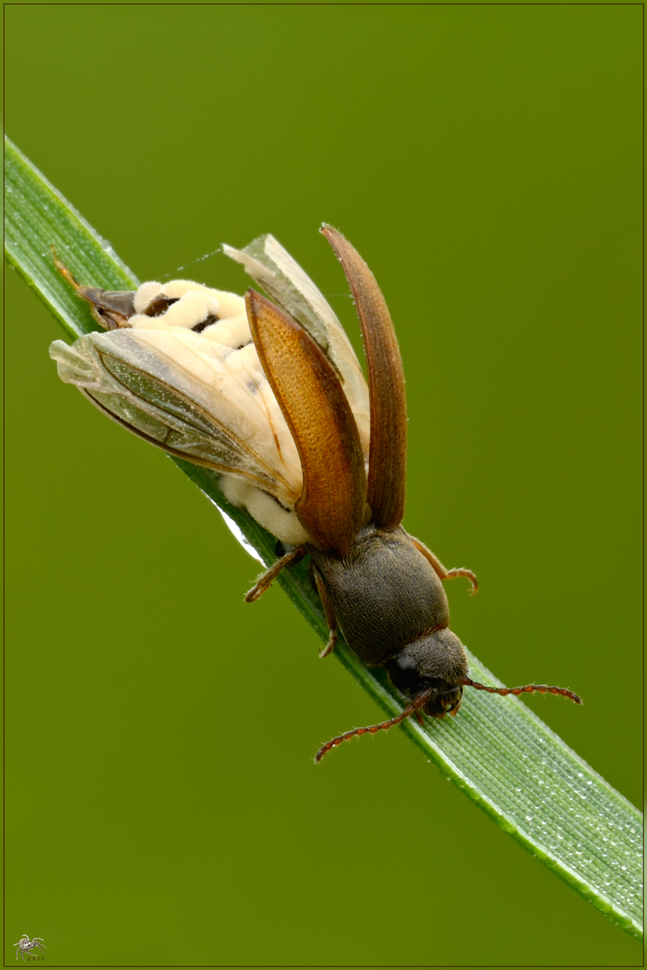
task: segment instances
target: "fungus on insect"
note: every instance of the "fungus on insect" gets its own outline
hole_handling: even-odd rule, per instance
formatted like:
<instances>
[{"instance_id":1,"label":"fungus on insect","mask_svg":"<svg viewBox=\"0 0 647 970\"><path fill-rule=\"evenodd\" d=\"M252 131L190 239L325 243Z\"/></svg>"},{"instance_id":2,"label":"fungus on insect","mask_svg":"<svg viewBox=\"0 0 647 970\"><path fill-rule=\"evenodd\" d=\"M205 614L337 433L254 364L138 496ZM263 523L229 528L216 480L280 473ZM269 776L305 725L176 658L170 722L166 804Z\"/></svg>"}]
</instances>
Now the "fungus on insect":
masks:
<instances>
[{"instance_id":1,"label":"fungus on insect","mask_svg":"<svg viewBox=\"0 0 647 970\"><path fill-rule=\"evenodd\" d=\"M135 292L110 292L79 284L55 256L57 266L108 333L90 333L69 346L57 340L50 349L64 381L74 384L99 408L125 427L171 454L219 472L222 491L231 503L244 508L287 549L246 594L248 603L260 598L280 572L309 556L311 575L328 621L329 639L320 656L332 653L340 629L351 649L366 665L385 668L393 684L411 703L393 719L338 735L319 750L316 760L347 739L389 729L411 715L439 718L459 712L464 686L502 695L538 692L560 694L580 703L580 698L568 689L533 684L515 688L494 688L470 680L464 647L449 627L449 609L442 581L462 576L478 591L475 573L465 568L446 569L436 555L403 529L407 424L403 365L390 314L373 274L354 247L336 230L326 225L321 230L340 261L352 291L362 331L368 367L368 384L340 322L318 288L272 236L263 236L241 251L225 246L225 253L242 264L268 297L250 288L244 298L185 280L144 284Z\"/></svg>"}]
</instances>

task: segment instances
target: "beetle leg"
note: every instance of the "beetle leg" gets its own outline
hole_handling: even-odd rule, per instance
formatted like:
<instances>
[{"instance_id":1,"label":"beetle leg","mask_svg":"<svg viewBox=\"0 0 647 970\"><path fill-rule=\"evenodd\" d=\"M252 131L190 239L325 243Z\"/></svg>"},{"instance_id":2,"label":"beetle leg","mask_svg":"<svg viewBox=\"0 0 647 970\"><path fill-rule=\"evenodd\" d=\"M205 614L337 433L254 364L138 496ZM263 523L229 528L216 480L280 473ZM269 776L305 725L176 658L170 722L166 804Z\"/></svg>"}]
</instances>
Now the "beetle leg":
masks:
<instances>
[{"instance_id":1,"label":"beetle leg","mask_svg":"<svg viewBox=\"0 0 647 970\"><path fill-rule=\"evenodd\" d=\"M416 710L415 713L416 718L418 722L421 727L424 727L424 721L422 716L419 710Z\"/></svg>"},{"instance_id":2,"label":"beetle leg","mask_svg":"<svg viewBox=\"0 0 647 970\"><path fill-rule=\"evenodd\" d=\"M337 640L337 623L336 618L330 597L321 575L313 563L311 569L315 582L318 594L322 603L329 629L329 638L327 644L319 653L319 658L322 659L329 655L333 650Z\"/></svg>"},{"instance_id":3,"label":"beetle leg","mask_svg":"<svg viewBox=\"0 0 647 970\"><path fill-rule=\"evenodd\" d=\"M453 568L448 570L436 556L419 540L414 537L410 537L416 547L430 563L438 576L442 580L451 579L460 576L466 577L470 582L472 586L471 595L475 594L479 588L476 576L471 570L464 568Z\"/></svg>"},{"instance_id":4,"label":"beetle leg","mask_svg":"<svg viewBox=\"0 0 647 970\"><path fill-rule=\"evenodd\" d=\"M261 576L256 583L248 592L245 597L245 602L253 602L259 598L270 586L278 574L285 568L294 565L300 561L306 553L306 547L302 545L297 547L283 556L267 570Z\"/></svg>"}]
</instances>

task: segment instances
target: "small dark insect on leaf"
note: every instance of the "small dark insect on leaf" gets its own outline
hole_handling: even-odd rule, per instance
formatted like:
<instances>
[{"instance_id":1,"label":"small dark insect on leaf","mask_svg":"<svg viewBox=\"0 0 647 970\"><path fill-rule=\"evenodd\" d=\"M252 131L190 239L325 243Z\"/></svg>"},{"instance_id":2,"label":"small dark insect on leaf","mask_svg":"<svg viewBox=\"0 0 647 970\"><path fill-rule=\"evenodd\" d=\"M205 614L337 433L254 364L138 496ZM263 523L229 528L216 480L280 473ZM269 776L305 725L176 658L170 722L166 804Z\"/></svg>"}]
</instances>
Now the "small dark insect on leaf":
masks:
<instances>
[{"instance_id":1,"label":"small dark insect on leaf","mask_svg":"<svg viewBox=\"0 0 647 970\"><path fill-rule=\"evenodd\" d=\"M224 247L271 297L249 288L245 299L185 281L143 284L136 293L111 293L79 284L55 257L57 266L108 333L90 333L70 347L58 340L51 347L63 380L77 385L95 405L127 428L169 452L218 471L227 499L246 509L277 538L277 560L246 595L248 603L259 599L279 573L309 555L311 575L329 624L329 639L320 656L332 653L340 629L349 646L366 665L383 667L410 704L395 718L338 735L317 751L316 761L347 739L388 729L410 716L440 718L458 712L465 686L502 695L538 692L559 694L581 704L579 696L566 688L534 684L513 688L493 688L470 680L464 647L449 627L449 609L442 582L462 575L477 592L476 576L466 568L447 569L423 543L406 533L401 524L404 515L407 418L402 360L388 308L373 275L356 250L337 230L325 225L322 231L342 265L354 297L366 349L369 378L368 389L344 330L320 292L272 236L261 237L243 251Z\"/></svg>"}]
</instances>

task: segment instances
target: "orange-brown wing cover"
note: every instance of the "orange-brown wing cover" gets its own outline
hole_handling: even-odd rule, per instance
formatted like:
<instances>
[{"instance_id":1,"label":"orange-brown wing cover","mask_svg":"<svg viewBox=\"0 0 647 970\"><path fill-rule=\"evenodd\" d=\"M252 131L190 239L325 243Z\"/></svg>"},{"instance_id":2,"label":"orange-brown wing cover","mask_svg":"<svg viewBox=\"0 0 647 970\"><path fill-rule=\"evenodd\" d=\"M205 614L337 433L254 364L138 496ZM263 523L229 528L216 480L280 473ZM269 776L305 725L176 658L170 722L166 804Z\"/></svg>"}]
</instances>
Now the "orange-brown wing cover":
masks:
<instances>
[{"instance_id":1,"label":"orange-brown wing cover","mask_svg":"<svg viewBox=\"0 0 647 970\"><path fill-rule=\"evenodd\" d=\"M327 551L342 557L348 552L364 520L367 486L361 442L350 406L332 366L316 343L292 317L251 288L246 295L247 312L251 331L259 358L292 434L300 456L304 482L302 495L295 505L296 514L317 545Z\"/></svg>"},{"instance_id":2,"label":"orange-brown wing cover","mask_svg":"<svg viewBox=\"0 0 647 970\"><path fill-rule=\"evenodd\" d=\"M369 374L370 406L371 423L368 486L368 500L376 526L384 528L393 528L401 522L404 514L405 495L407 422L404 371L396 335L387 305L372 272L354 247L333 227L325 225L321 231L331 245L341 263L352 291L363 334Z\"/></svg>"}]
</instances>

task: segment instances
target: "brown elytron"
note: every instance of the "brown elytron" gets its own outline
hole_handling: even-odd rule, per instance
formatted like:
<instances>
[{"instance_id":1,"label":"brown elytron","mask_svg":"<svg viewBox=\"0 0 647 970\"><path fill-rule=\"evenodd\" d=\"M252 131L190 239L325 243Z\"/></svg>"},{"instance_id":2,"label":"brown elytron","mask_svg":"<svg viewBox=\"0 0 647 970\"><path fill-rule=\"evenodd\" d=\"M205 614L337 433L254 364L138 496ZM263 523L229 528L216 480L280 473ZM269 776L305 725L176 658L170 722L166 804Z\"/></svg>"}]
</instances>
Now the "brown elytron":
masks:
<instances>
[{"instance_id":1,"label":"brown elytron","mask_svg":"<svg viewBox=\"0 0 647 970\"><path fill-rule=\"evenodd\" d=\"M372 520L379 527L387 529L399 525L404 515L406 466L407 422L404 372L399 347L388 308L373 274L352 245L336 230L326 225L322 230L340 260L352 290L361 326L368 365L371 417L370 456L368 483L368 502L372 511Z\"/></svg>"},{"instance_id":2,"label":"brown elytron","mask_svg":"<svg viewBox=\"0 0 647 970\"><path fill-rule=\"evenodd\" d=\"M303 492L295 506L298 517L317 544L338 556L346 555L363 523L367 490L362 449L358 432L350 406L331 364L316 344L296 321L266 298L250 289L246 297L248 320L258 355L296 443L303 471Z\"/></svg>"}]
</instances>

